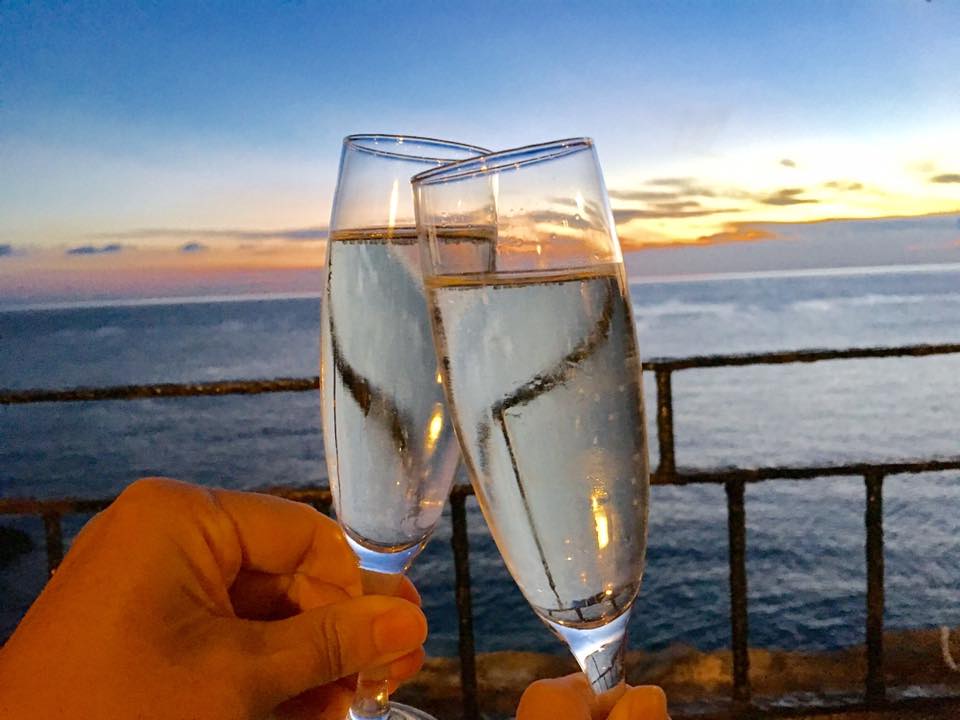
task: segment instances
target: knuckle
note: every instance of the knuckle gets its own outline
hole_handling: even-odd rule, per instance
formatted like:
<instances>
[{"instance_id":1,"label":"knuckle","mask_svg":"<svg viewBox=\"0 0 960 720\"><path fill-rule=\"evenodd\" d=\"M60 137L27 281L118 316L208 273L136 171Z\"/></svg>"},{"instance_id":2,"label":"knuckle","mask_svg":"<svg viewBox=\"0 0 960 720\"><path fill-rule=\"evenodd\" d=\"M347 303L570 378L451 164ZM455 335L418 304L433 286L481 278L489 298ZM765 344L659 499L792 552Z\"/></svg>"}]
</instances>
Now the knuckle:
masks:
<instances>
[{"instance_id":1,"label":"knuckle","mask_svg":"<svg viewBox=\"0 0 960 720\"><path fill-rule=\"evenodd\" d=\"M338 621L336 613L328 612L323 615L315 626L314 641L319 672L329 681L349 674L347 652L349 645L342 623Z\"/></svg>"},{"instance_id":2,"label":"knuckle","mask_svg":"<svg viewBox=\"0 0 960 720\"><path fill-rule=\"evenodd\" d=\"M136 480L125 488L118 497L116 502L117 506L137 505L153 503L172 492L178 483L169 479L157 477L147 477Z\"/></svg>"},{"instance_id":3,"label":"knuckle","mask_svg":"<svg viewBox=\"0 0 960 720\"><path fill-rule=\"evenodd\" d=\"M196 500L195 494L198 490L184 483L167 478L155 477L140 478L127 486L110 506L105 514L109 516L111 524L116 523L125 526L132 524L138 526L144 522L154 518L175 516L180 517L186 516L190 507Z\"/></svg>"}]
</instances>

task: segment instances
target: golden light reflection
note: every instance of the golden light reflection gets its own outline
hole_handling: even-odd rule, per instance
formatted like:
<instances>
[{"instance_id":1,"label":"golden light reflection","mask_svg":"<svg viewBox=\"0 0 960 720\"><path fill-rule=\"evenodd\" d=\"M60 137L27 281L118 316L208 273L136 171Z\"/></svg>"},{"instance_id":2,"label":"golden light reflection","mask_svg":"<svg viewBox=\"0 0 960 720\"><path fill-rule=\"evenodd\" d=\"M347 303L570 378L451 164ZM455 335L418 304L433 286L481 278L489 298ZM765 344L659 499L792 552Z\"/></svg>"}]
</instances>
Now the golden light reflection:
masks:
<instances>
[{"instance_id":1,"label":"golden light reflection","mask_svg":"<svg viewBox=\"0 0 960 720\"><path fill-rule=\"evenodd\" d=\"M425 445L428 453L431 453L434 449L442 431L444 420L444 414L443 405L439 402L434 404L433 411L427 429Z\"/></svg>"},{"instance_id":2,"label":"golden light reflection","mask_svg":"<svg viewBox=\"0 0 960 720\"><path fill-rule=\"evenodd\" d=\"M576 206L577 204L578 212L582 218L585 213L585 201L583 196L581 192L577 191L575 198Z\"/></svg>"},{"instance_id":3,"label":"golden light reflection","mask_svg":"<svg viewBox=\"0 0 960 720\"><path fill-rule=\"evenodd\" d=\"M396 220L399 196L399 179L395 179L392 186L389 204L388 227L390 229L394 228L396 224Z\"/></svg>"},{"instance_id":4,"label":"golden light reflection","mask_svg":"<svg viewBox=\"0 0 960 720\"><path fill-rule=\"evenodd\" d=\"M442 375L439 369L438 370L436 374L436 380L437 384L442 384Z\"/></svg>"},{"instance_id":5,"label":"golden light reflection","mask_svg":"<svg viewBox=\"0 0 960 720\"><path fill-rule=\"evenodd\" d=\"M599 549L604 549L609 543L608 517L605 509L602 507L601 502L607 500L607 493L601 489L596 489L591 495L591 504L595 525Z\"/></svg>"}]
</instances>

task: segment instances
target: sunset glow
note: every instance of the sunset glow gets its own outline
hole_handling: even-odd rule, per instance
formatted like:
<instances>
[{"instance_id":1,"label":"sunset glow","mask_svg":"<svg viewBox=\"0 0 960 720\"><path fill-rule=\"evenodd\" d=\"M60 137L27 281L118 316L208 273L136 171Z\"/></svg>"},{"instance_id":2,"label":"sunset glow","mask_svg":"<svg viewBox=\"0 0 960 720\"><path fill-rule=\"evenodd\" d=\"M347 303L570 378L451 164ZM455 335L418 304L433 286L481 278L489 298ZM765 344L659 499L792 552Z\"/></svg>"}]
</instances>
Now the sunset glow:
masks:
<instances>
[{"instance_id":1,"label":"sunset glow","mask_svg":"<svg viewBox=\"0 0 960 720\"><path fill-rule=\"evenodd\" d=\"M5 37L0 53L6 87L0 129L0 302L99 297L247 292L317 291L342 136L372 130L446 137L497 149L580 134L595 137L624 251L660 251L656 271L684 272L689 257L662 255L663 250L730 245L728 267L748 266L758 244L813 239L825 267L902 261L960 262L960 226L950 235L949 216L960 216L960 101L952 71L960 59L952 28L960 27L960 8L948 3L851 3L841 12L833 2L759 7L753 4L568 8L546 5L539 11L466 5L450 18L420 6L386 13L363 5L248 9L235 17L174 6L161 11L101 11L93 7L48 10L39 5L0 8ZM499 31L482 53L470 52L453 40L462 26L486 26L494 16ZM899 240L877 218L927 218L933 227L897 225ZM883 228L886 253L871 259L867 237ZM827 254L824 221L842 230ZM793 267L770 251L765 267Z\"/></svg>"},{"instance_id":2,"label":"sunset glow","mask_svg":"<svg viewBox=\"0 0 960 720\"><path fill-rule=\"evenodd\" d=\"M673 167L670 176L638 179L628 187L613 187L610 194L624 248L678 244L699 244L766 239L773 235L744 226L768 223L807 223L835 219L861 219L920 216L960 212L960 178L948 170L960 167L960 146L946 133L936 141L913 142L901 137L897 153L877 153L874 145L836 144L825 143L796 148L788 157L780 157L771 150L745 151L741 154Z\"/></svg>"}]
</instances>

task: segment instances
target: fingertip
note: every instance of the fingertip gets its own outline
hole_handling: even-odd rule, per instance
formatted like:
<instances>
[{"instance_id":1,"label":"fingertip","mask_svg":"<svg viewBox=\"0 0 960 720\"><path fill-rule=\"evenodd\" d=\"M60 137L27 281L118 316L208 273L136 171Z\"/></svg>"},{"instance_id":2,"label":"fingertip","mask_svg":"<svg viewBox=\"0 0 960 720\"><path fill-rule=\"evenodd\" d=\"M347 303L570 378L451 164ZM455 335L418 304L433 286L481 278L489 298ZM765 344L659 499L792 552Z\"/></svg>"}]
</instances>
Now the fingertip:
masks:
<instances>
[{"instance_id":1,"label":"fingertip","mask_svg":"<svg viewBox=\"0 0 960 720\"><path fill-rule=\"evenodd\" d=\"M568 688L579 692L583 692L589 689L589 683L584 673L580 672L576 672L556 678L548 678L537 681L537 683L541 683L556 687Z\"/></svg>"},{"instance_id":2,"label":"fingertip","mask_svg":"<svg viewBox=\"0 0 960 720\"><path fill-rule=\"evenodd\" d=\"M384 611L378 614L373 623L373 638L378 651L383 654L412 651L425 642L428 631L427 619L419 607L408 601L400 598L380 596L380 601L385 604ZM372 600L375 596L365 596Z\"/></svg>"},{"instance_id":3,"label":"fingertip","mask_svg":"<svg viewBox=\"0 0 960 720\"><path fill-rule=\"evenodd\" d=\"M591 715L594 720L602 720L608 717L611 711L629 689L629 687L625 682L621 682L613 688L596 695L590 691L593 696L591 707ZM585 676L582 676L585 684L590 686Z\"/></svg>"},{"instance_id":4,"label":"fingertip","mask_svg":"<svg viewBox=\"0 0 960 720\"><path fill-rule=\"evenodd\" d=\"M647 685L628 689L609 715L607 720L634 720L639 717L645 720L669 720L667 705L667 698L663 690L659 686Z\"/></svg>"},{"instance_id":5,"label":"fingertip","mask_svg":"<svg viewBox=\"0 0 960 720\"><path fill-rule=\"evenodd\" d=\"M422 599L420 594L413 583L408 577L404 576L402 579L397 592L397 596L402 598L422 608Z\"/></svg>"},{"instance_id":6,"label":"fingertip","mask_svg":"<svg viewBox=\"0 0 960 720\"><path fill-rule=\"evenodd\" d=\"M564 717L573 720L590 720L593 695L585 676L581 673L575 673L564 677L539 680L530 685L523 694L517 712L517 720L555 720L557 713L556 709L562 707L566 711Z\"/></svg>"},{"instance_id":7,"label":"fingertip","mask_svg":"<svg viewBox=\"0 0 960 720\"><path fill-rule=\"evenodd\" d=\"M416 650L392 662L389 667L389 671L390 679L398 683L405 681L416 674L422 668L426 655L423 648L417 648Z\"/></svg>"}]
</instances>

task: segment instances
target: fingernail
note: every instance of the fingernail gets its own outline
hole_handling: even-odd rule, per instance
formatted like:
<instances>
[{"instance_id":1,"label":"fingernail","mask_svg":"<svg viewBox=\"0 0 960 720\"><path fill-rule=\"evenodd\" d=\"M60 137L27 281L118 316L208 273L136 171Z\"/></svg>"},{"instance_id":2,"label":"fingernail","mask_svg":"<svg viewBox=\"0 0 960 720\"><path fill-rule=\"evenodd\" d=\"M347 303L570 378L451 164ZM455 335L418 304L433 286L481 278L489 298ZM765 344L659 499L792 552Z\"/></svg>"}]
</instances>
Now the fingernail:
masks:
<instances>
[{"instance_id":1,"label":"fingernail","mask_svg":"<svg viewBox=\"0 0 960 720\"><path fill-rule=\"evenodd\" d=\"M426 635L426 619L422 612L416 607L409 603L404 603L375 618L373 625L373 634L374 642L379 652L384 653L390 653L413 649L424 642Z\"/></svg>"}]
</instances>

